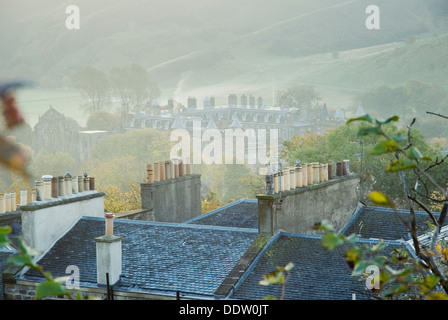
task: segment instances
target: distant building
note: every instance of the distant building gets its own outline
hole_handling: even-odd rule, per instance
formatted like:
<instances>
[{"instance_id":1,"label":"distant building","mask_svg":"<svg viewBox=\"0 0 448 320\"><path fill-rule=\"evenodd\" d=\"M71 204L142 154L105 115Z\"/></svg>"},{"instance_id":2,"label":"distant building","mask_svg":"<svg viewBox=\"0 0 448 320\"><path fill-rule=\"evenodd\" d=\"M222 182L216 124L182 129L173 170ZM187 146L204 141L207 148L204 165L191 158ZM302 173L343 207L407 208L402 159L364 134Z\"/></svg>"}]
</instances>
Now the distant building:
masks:
<instances>
[{"instance_id":1,"label":"distant building","mask_svg":"<svg viewBox=\"0 0 448 320\"><path fill-rule=\"evenodd\" d=\"M55 152L57 151L62 152L66 152L71 154L75 154L78 152L79 138L78 134L80 129L76 121L63 115L50 106L50 109L40 116L38 121L34 128L32 139L32 147L36 152L40 151Z\"/></svg>"},{"instance_id":2,"label":"distant building","mask_svg":"<svg viewBox=\"0 0 448 320\"><path fill-rule=\"evenodd\" d=\"M88 158L90 151L99 140L109 135L112 132L100 130L83 130L74 119L65 116L51 106L42 116L40 116L32 134L32 148L36 153L43 151L51 153L56 152L62 152L70 154L75 159L83 161Z\"/></svg>"},{"instance_id":3,"label":"distant building","mask_svg":"<svg viewBox=\"0 0 448 320\"><path fill-rule=\"evenodd\" d=\"M123 107L123 117L128 120L124 125L126 130L134 130L142 128L151 128L163 131L175 129L183 129L192 130L194 121L200 121L202 129L213 128L221 130L233 128L250 129L278 129L279 144L294 137L303 135L308 131L321 134L331 127L336 127L346 120L345 115L342 109L338 109L335 114L331 115L325 103L319 117L312 118L308 105L302 105L301 110L285 106L281 107L269 107L264 104L261 97L256 98L251 96L242 95L239 102L236 94L229 94L227 105L216 106L214 98L206 97L202 108L198 107L196 98L189 96L186 107L170 98L165 107L155 106L145 108L136 113L129 113L127 108Z\"/></svg>"}]
</instances>

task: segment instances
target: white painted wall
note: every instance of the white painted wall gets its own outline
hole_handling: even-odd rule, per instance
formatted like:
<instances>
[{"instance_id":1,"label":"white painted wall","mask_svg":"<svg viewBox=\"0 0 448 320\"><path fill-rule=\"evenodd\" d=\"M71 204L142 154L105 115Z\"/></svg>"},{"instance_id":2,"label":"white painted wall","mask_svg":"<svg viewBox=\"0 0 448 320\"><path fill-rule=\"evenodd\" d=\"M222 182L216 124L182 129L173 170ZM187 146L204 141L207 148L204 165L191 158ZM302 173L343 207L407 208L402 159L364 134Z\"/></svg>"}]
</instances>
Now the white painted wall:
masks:
<instances>
[{"instance_id":1,"label":"white painted wall","mask_svg":"<svg viewBox=\"0 0 448 320\"><path fill-rule=\"evenodd\" d=\"M48 207L31 211L22 211L22 232L25 243L33 248L43 252L47 250L79 220L82 216L99 217L104 217L104 201L103 196L94 198L76 201L76 196L71 197L72 202ZM81 196L96 193L96 191L86 191L79 194Z\"/></svg>"}]
</instances>

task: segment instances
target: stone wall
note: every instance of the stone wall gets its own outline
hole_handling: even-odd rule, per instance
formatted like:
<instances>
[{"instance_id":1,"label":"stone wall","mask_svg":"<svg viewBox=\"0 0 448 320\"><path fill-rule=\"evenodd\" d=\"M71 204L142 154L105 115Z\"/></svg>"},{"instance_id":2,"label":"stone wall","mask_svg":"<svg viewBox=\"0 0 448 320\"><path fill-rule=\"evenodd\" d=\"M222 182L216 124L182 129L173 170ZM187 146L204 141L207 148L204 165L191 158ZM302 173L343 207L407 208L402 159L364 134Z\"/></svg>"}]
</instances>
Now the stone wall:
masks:
<instances>
[{"instance_id":1,"label":"stone wall","mask_svg":"<svg viewBox=\"0 0 448 320\"><path fill-rule=\"evenodd\" d=\"M142 209L148 209L147 217L151 217L152 221L180 223L195 217L201 214L201 194L200 196L201 185L200 174L191 174L172 179L160 181L155 181L151 183L141 183Z\"/></svg>"},{"instance_id":2,"label":"stone wall","mask_svg":"<svg viewBox=\"0 0 448 320\"><path fill-rule=\"evenodd\" d=\"M337 177L331 180L287 191L272 195L261 195L257 196L258 200L259 222L259 231L272 234L279 230L283 230L287 232L312 234L316 233L312 228L315 223L325 220L331 222L337 231L342 228L349 220L356 209L359 201L359 196L357 189L359 182L359 177L353 173L345 176Z\"/></svg>"}]
</instances>

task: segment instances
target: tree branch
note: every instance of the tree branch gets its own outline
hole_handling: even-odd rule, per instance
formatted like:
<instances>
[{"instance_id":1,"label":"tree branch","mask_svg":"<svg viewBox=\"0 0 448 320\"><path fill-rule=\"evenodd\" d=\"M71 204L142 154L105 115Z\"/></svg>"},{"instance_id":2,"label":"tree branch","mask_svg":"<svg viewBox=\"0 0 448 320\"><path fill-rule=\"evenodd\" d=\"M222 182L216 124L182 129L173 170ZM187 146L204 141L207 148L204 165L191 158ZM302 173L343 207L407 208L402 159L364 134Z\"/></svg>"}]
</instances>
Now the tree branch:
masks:
<instances>
[{"instance_id":1,"label":"tree branch","mask_svg":"<svg viewBox=\"0 0 448 320\"><path fill-rule=\"evenodd\" d=\"M443 118L448 119L448 116L441 115L441 114L428 111L426 111L426 113L438 116Z\"/></svg>"}]
</instances>

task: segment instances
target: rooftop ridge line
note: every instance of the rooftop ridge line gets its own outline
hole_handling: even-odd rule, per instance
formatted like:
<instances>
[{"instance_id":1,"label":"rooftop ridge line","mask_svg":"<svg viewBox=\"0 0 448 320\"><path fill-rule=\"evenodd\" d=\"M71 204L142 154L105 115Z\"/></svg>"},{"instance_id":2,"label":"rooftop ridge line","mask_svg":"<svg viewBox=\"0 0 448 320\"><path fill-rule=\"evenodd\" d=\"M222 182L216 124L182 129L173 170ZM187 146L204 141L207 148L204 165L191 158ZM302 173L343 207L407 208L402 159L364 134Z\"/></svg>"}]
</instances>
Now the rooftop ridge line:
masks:
<instances>
[{"instance_id":1,"label":"rooftop ridge line","mask_svg":"<svg viewBox=\"0 0 448 320\"><path fill-rule=\"evenodd\" d=\"M210 225L205 225L185 223L183 222L179 223L167 222L149 221L137 220L132 220L116 218L114 223L125 224L136 224L158 226L162 226L176 228L183 228L203 230L213 230L228 231L241 232L254 233L258 233L258 229L252 228L246 228L230 227ZM104 221L104 218L98 217L92 217L84 216L79 220L83 219L88 220Z\"/></svg>"}]
</instances>

